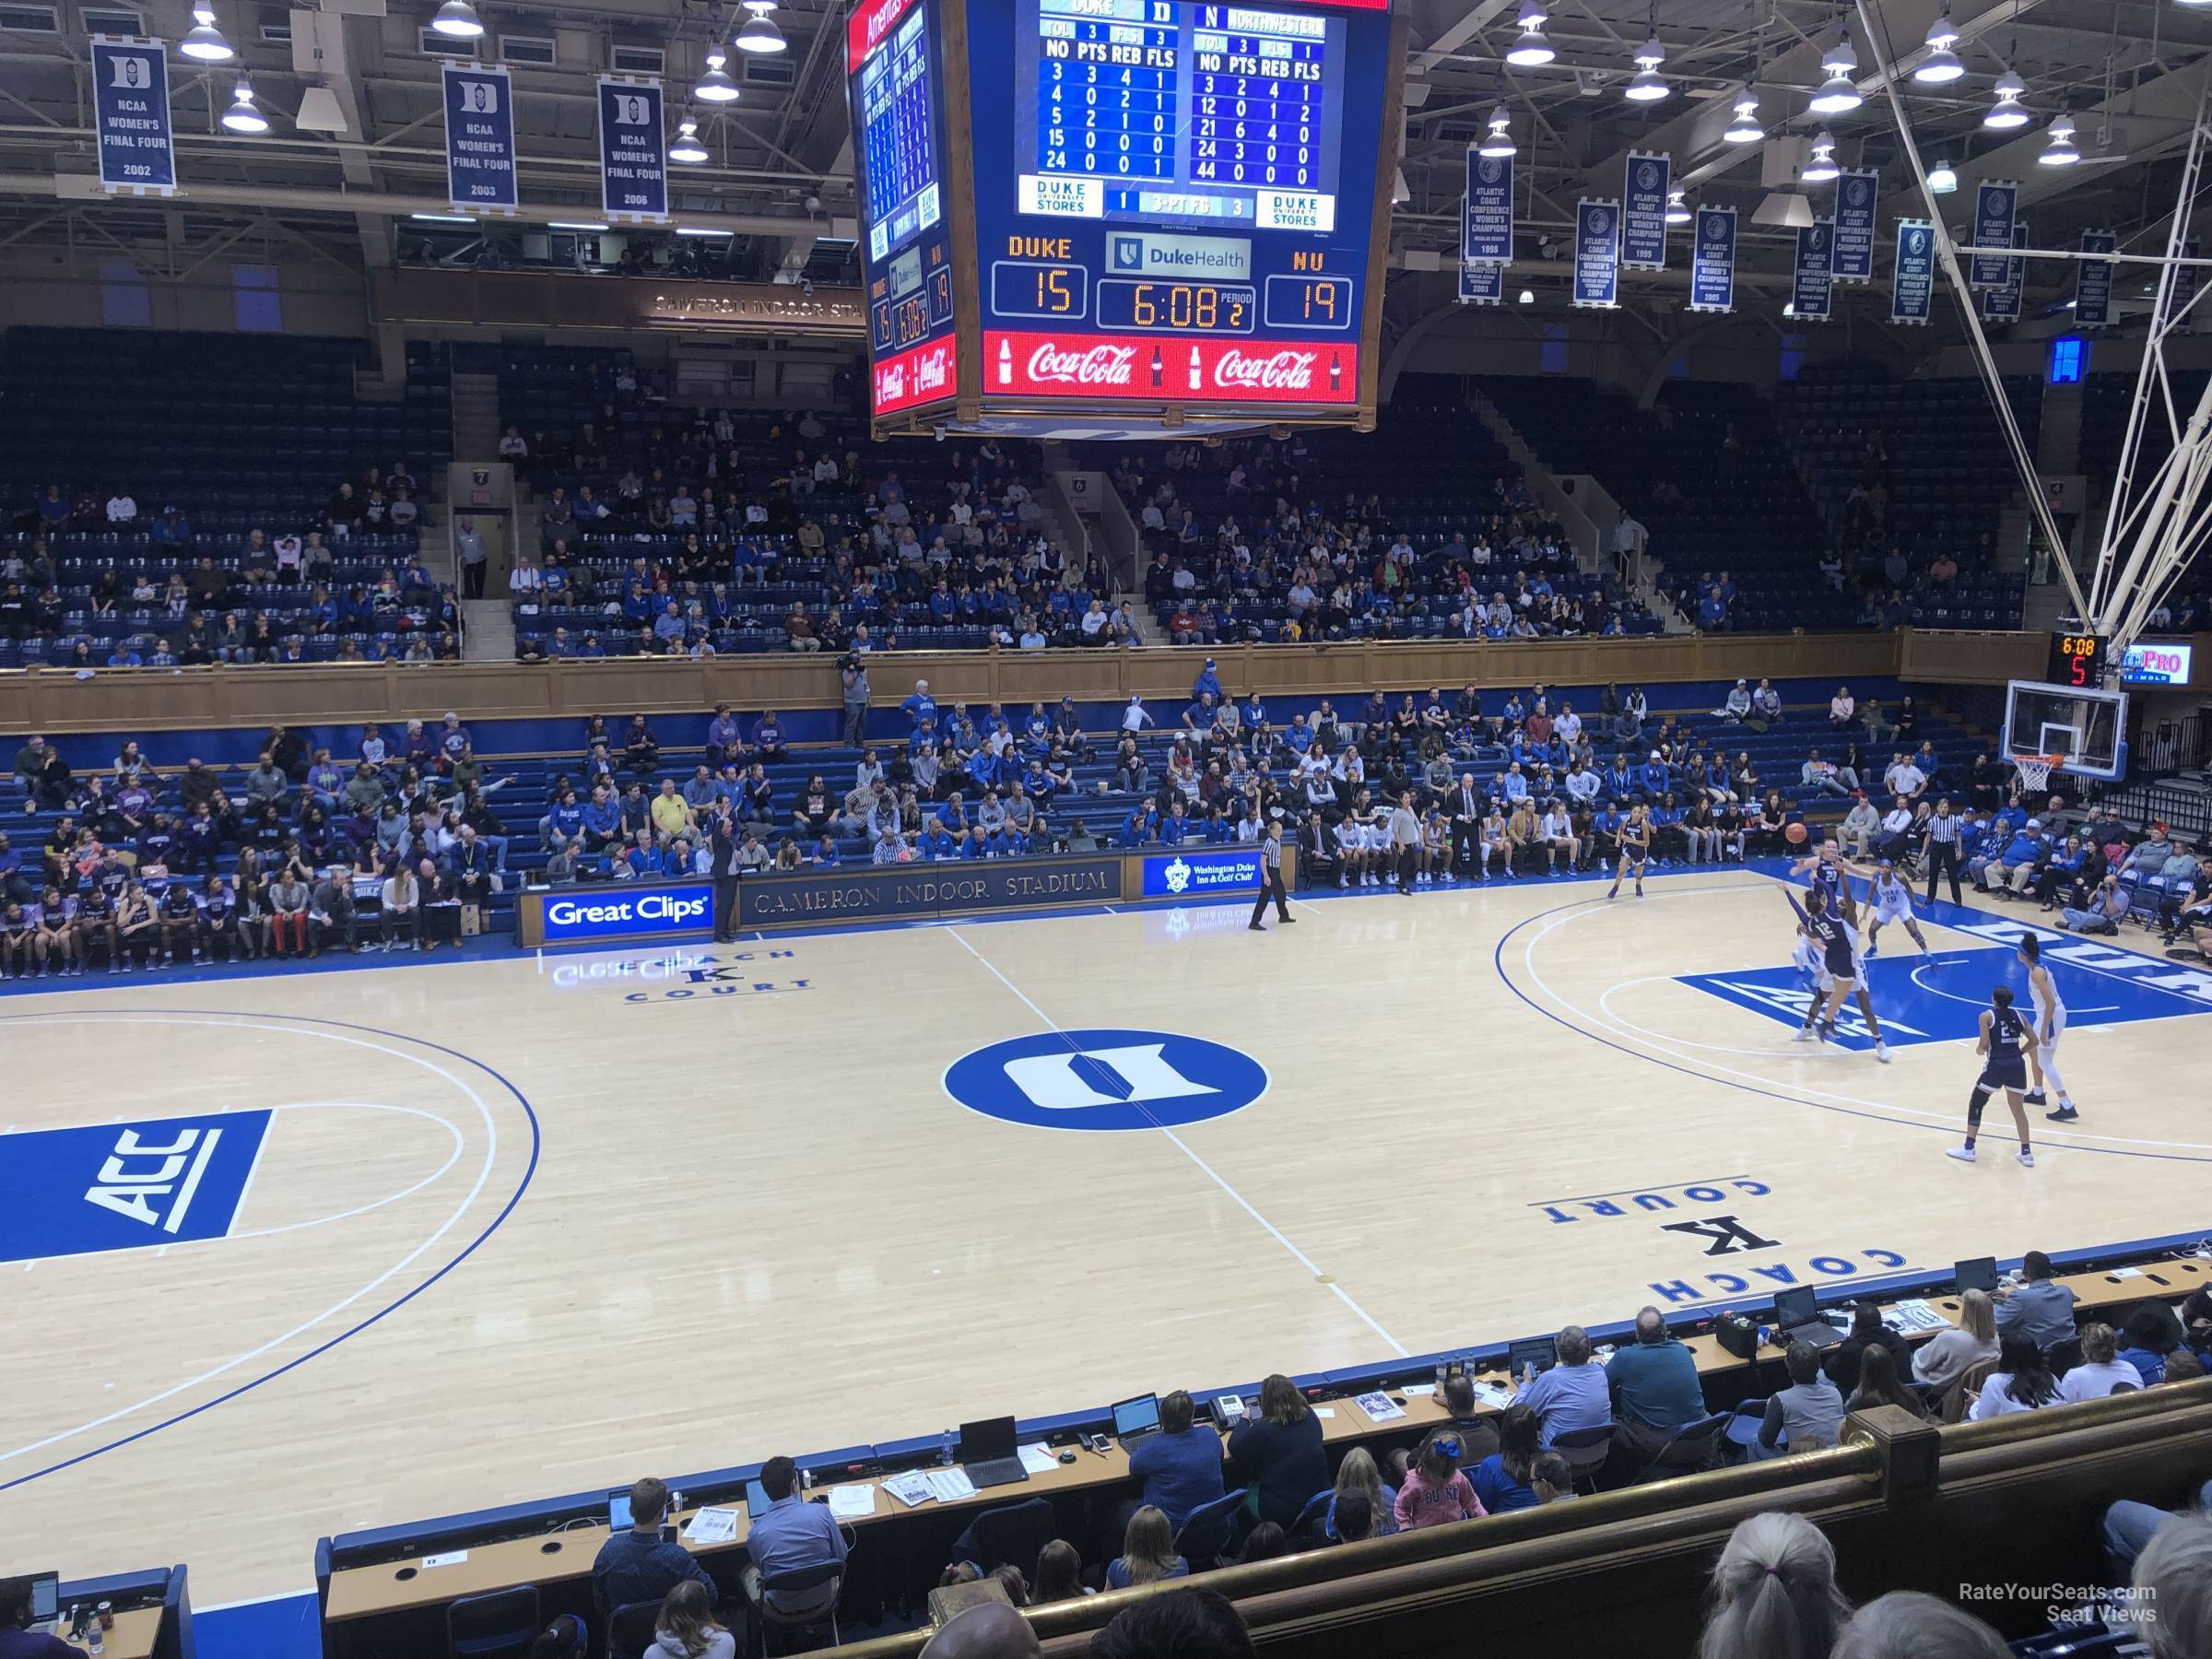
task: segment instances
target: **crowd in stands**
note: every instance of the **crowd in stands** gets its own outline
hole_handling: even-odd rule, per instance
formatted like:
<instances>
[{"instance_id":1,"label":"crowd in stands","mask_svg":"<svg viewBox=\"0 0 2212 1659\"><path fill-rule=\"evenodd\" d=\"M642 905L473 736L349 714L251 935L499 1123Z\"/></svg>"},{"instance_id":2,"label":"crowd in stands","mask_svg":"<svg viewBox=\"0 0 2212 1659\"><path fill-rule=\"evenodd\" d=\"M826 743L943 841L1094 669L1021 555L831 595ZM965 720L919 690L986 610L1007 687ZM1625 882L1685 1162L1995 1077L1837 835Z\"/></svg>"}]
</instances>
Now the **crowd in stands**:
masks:
<instances>
[{"instance_id":1,"label":"crowd in stands","mask_svg":"<svg viewBox=\"0 0 2212 1659\"><path fill-rule=\"evenodd\" d=\"M1600 1347L1576 1324L1558 1332L1549 1365L1527 1364L1500 1412L1480 1407L1471 1377L1453 1370L1440 1385L1449 1420L1384 1459L1353 1445L1332 1465L1322 1422L1308 1396L1287 1375L1269 1376L1248 1415L1216 1428L1180 1389L1160 1398L1158 1430L1130 1445L1131 1498L1119 1509L1113 1543L1087 1555L1075 1541L984 1512L953 1546L943 1585L991 1583L990 1609L947 1619L924 1654L1037 1653L1037 1639L1016 1610L1150 1584L1163 1589L1116 1615L1091 1641L1094 1656L1252 1653L1233 1606L1185 1580L1212 1570L1572 1500L1579 1493L1836 1445L1847 1414L1884 1406L1942 1423L2044 1410L2201 1378L2212 1352L2212 1292L2194 1291L2179 1312L2153 1298L2120 1321L2077 1325L2076 1298L2037 1252L1994 1293L1966 1291L1964 1323L1914 1347L1870 1301L1854 1305L1852 1327L1824 1348L1797 1339L1785 1353L1786 1387L1717 1416L1708 1410L1695 1357L1649 1307L1617 1349ZM1699 1659L1998 1655L2013 1650L1976 1617L1936 1596L1896 1593L1854 1611L1837 1587L1834 1550L1811 1521L1778 1512L1741 1523L1715 1561ZM2206 1659L2212 1636L2212 1482L2182 1512L2123 1500L2104 1512L2102 1580L2110 1593L2065 1610L2077 1641L2094 1632L2118 1655L2134 1634L2159 1659ZM629 1493L632 1530L609 1537L594 1566L594 1602L614 1644L658 1659L732 1659L736 1639L715 1609L721 1588L662 1527L678 1499L650 1477ZM828 1620L834 1609L852 1543L826 1506L812 1502L792 1458L764 1465L733 1623L747 1616L794 1630ZM540 1655L581 1653L583 1621L565 1618L541 1637ZM1182 1644L1160 1649L1159 1621L1171 1621Z\"/></svg>"}]
</instances>

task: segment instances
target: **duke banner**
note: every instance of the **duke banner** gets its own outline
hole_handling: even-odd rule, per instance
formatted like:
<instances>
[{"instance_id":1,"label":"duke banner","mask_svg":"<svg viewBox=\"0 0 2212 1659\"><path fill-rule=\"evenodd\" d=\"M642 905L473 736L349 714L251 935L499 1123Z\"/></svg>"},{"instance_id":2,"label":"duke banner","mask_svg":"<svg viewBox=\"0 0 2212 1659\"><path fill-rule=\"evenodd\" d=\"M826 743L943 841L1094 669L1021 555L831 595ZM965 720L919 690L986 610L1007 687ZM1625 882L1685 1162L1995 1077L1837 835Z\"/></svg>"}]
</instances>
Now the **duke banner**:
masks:
<instances>
[{"instance_id":1,"label":"duke banner","mask_svg":"<svg viewBox=\"0 0 2212 1659\"><path fill-rule=\"evenodd\" d=\"M1466 194L1463 229L1462 261L1503 265L1512 263L1513 158L1482 157L1471 144L1466 152Z\"/></svg>"},{"instance_id":2,"label":"duke banner","mask_svg":"<svg viewBox=\"0 0 2212 1659\"><path fill-rule=\"evenodd\" d=\"M1630 268L1664 269L1666 253L1666 205L1670 187L1671 158L1665 153L1642 153L1630 150L1627 159L1621 220L1620 265Z\"/></svg>"},{"instance_id":3,"label":"duke banner","mask_svg":"<svg viewBox=\"0 0 2212 1659\"><path fill-rule=\"evenodd\" d=\"M659 220L668 217L668 192L661 84L654 80L604 76L598 79L598 109L604 213L607 219Z\"/></svg>"},{"instance_id":4,"label":"duke banner","mask_svg":"<svg viewBox=\"0 0 2212 1659\"><path fill-rule=\"evenodd\" d=\"M1503 265L1492 263L1479 263L1463 259L1459 266L1459 302L1489 305L1501 304Z\"/></svg>"},{"instance_id":5,"label":"duke banner","mask_svg":"<svg viewBox=\"0 0 2212 1659\"><path fill-rule=\"evenodd\" d=\"M1619 204L1609 200L1583 198L1577 204L1572 306L1578 308L1617 308L1618 296L1619 245Z\"/></svg>"},{"instance_id":6,"label":"duke banner","mask_svg":"<svg viewBox=\"0 0 2212 1659\"><path fill-rule=\"evenodd\" d=\"M1983 319L1988 323L2007 324L2018 321L2020 315L2027 262L2022 258L2010 258L2005 262L2007 267L2006 282L1983 293ZM2027 246L2027 225L2023 222L2016 222L2012 234L2013 246L2019 247Z\"/></svg>"},{"instance_id":7,"label":"duke banner","mask_svg":"<svg viewBox=\"0 0 2212 1659\"><path fill-rule=\"evenodd\" d=\"M476 63L442 65L449 200L457 210L472 213L513 213L519 206L511 79L507 69Z\"/></svg>"},{"instance_id":8,"label":"duke banner","mask_svg":"<svg viewBox=\"0 0 2212 1659\"><path fill-rule=\"evenodd\" d=\"M1892 293L1891 323L1924 324L1930 323L1936 264L1935 226L1927 220L1903 219L1898 220Z\"/></svg>"},{"instance_id":9,"label":"duke banner","mask_svg":"<svg viewBox=\"0 0 2212 1659\"><path fill-rule=\"evenodd\" d=\"M164 42L93 35L90 45L100 183L108 191L172 193L177 182Z\"/></svg>"},{"instance_id":10,"label":"duke banner","mask_svg":"<svg viewBox=\"0 0 2212 1659\"><path fill-rule=\"evenodd\" d=\"M1875 273L1874 240L1876 213L1879 186L1878 169L1842 170L1838 180L1831 272L1834 280L1871 282Z\"/></svg>"},{"instance_id":11,"label":"duke banner","mask_svg":"<svg viewBox=\"0 0 2212 1659\"><path fill-rule=\"evenodd\" d=\"M1833 221L1820 220L1797 229L1793 289L1794 316L1799 322L1829 320L1831 300L1831 265L1834 242Z\"/></svg>"},{"instance_id":12,"label":"duke banner","mask_svg":"<svg viewBox=\"0 0 2212 1659\"><path fill-rule=\"evenodd\" d=\"M2018 184L2013 182L1991 182L1978 185L1972 241L1978 248L2002 248L2014 245L2012 234L2018 207ZM1976 253L1971 258L1967 286L1976 289L1999 288L2005 285L2012 261L2000 253Z\"/></svg>"},{"instance_id":13,"label":"duke banner","mask_svg":"<svg viewBox=\"0 0 2212 1659\"><path fill-rule=\"evenodd\" d=\"M1700 207L1695 217L1689 309L1694 312L1726 312L1732 311L1737 209L1731 207Z\"/></svg>"},{"instance_id":14,"label":"duke banner","mask_svg":"<svg viewBox=\"0 0 2212 1659\"><path fill-rule=\"evenodd\" d=\"M2100 260L2089 259L2077 263L2075 324L2078 328L2108 326L2111 321L2111 299L2113 266ZM2080 251L2086 254L2105 254L2116 252L2117 239L2114 231L2088 229L2081 233Z\"/></svg>"}]
</instances>

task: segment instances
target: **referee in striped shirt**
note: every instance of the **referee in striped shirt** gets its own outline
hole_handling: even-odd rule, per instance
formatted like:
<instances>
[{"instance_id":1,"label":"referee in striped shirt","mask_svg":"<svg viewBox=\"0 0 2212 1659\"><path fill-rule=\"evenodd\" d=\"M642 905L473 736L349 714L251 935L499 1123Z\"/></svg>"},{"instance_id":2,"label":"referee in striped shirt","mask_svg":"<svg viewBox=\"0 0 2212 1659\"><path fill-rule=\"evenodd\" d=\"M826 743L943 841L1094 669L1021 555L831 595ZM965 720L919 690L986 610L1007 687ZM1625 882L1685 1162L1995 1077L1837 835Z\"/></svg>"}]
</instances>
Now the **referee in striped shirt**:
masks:
<instances>
[{"instance_id":1,"label":"referee in striped shirt","mask_svg":"<svg viewBox=\"0 0 2212 1659\"><path fill-rule=\"evenodd\" d=\"M1927 868L1926 903L1934 903L1938 874L1947 877L1952 904L1962 903L1959 875L1959 819L1953 815L1947 796L1938 800L1934 814L1925 822L1922 854Z\"/></svg>"},{"instance_id":2,"label":"referee in striped shirt","mask_svg":"<svg viewBox=\"0 0 2212 1659\"><path fill-rule=\"evenodd\" d=\"M1264 919L1268 903L1272 898L1280 923L1290 924L1296 920L1288 910L1287 897L1281 867L1283 852L1281 814L1278 809L1271 817L1265 835L1256 845L1262 862L1263 882L1249 924L1250 931L1265 932Z\"/></svg>"}]
</instances>

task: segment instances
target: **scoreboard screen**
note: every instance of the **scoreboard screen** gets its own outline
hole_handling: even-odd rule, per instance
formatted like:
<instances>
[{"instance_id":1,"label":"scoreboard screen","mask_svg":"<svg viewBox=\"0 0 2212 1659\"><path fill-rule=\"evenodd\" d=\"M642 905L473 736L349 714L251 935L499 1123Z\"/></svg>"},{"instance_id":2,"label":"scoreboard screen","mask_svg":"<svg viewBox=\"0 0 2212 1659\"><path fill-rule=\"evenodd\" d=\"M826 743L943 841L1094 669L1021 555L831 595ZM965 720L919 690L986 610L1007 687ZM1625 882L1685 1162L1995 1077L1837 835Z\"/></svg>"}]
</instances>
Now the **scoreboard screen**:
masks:
<instances>
[{"instance_id":1,"label":"scoreboard screen","mask_svg":"<svg viewBox=\"0 0 2212 1659\"><path fill-rule=\"evenodd\" d=\"M953 396L958 388L951 241L946 209L942 73L935 0L874 0L858 7L848 21L848 85L865 243L873 406L879 413L923 406Z\"/></svg>"},{"instance_id":2,"label":"scoreboard screen","mask_svg":"<svg viewBox=\"0 0 2212 1659\"><path fill-rule=\"evenodd\" d=\"M1382 0L865 0L853 21L853 99L875 326L877 416L957 397L957 424L993 429L1047 429L1081 408L1100 416L1100 430L1251 425L1261 419L1372 420L1391 159L1395 154L1404 35ZM904 366L917 341L935 348L938 312L911 299L939 269L959 346L958 374L921 382ZM938 240L950 246L948 262L932 263Z\"/></svg>"}]
</instances>

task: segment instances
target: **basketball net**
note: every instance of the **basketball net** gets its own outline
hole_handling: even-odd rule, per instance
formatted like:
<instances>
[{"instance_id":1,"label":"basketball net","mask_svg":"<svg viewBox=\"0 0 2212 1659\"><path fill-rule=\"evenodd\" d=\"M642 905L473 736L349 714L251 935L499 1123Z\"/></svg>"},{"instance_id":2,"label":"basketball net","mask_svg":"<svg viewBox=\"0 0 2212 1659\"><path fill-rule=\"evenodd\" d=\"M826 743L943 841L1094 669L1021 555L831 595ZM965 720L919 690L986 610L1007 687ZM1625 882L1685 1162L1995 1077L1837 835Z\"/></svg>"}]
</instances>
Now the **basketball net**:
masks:
<instances>
[{"instance_id":1,"label":"basketball net","mask_svg":"<svg viewBox=\"0 0 2212 1659\"><path fill-rule=\"evenodd\" d=\"M2023 791L2040 792L2047 788L2053 770L2065 761L2065 756L2056 754L2032 755L2024 754L2015 756L2016 779Z\"/></svg>"}]
</instances>

